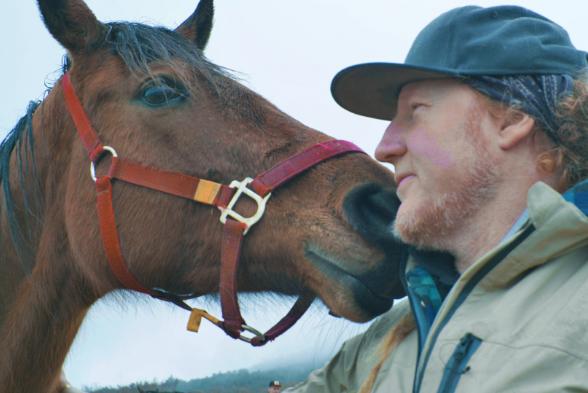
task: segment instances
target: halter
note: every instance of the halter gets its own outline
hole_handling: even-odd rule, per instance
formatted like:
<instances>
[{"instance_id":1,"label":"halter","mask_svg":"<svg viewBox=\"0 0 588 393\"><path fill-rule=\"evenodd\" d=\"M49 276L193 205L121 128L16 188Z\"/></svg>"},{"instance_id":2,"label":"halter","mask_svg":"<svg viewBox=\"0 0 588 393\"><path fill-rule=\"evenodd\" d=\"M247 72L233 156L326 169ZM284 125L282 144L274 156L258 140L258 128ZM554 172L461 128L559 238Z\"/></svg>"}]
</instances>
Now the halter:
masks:
<instances>
[{"instance_id":1,"label":"halter","mask_svg":"<svg viewBox=\"0 0 588 393\"><path fill-rule=\"evenodd\" d=\"M97 197L97 210L103 245L111 270L123 287L150 295L155 298L171 302L191 312L188 329L197 332L202 318L209 320L232 337L249 343L254 346L260 346L274 339L293 326L309 307L314 299L314 295L306 294L300 296L286 316L264 333L247 325L241 314L237 297L237 274L243 237L262 218L272 191L308 169L328 159L348 153L364 153L359 147L347 141L331 140L317 144L279 163L270 169L253 178L232 182L226 185L176 172L167 171L145 166L120 158L112 147L103 145L93 128L74 89L68 72L61 78L66 105L90 160L91 176L96 185ZM220 220L223 225L219 290L223 320L218 319L203 310L190 307L184 300L197 296L171 293L159 288L145 288L129 270L123 256L117 229L112 198L112 179L129 183L215 207L221 211ZM244 217L233 209L243 194L257 203L257 211L253 216ZM111 155L110 166L105 176L96 176L95 165L106 155ZM244 334L245 330L254 336L248 338Z\"/></svg>"}]
</instances>

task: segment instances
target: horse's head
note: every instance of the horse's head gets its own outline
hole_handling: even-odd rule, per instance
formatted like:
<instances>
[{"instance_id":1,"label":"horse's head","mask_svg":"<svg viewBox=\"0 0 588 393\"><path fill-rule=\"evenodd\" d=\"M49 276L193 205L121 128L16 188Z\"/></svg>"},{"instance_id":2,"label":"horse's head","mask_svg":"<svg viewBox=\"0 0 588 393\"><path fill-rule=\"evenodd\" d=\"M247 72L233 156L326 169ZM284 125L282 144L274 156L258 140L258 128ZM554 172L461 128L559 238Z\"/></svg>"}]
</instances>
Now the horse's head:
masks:
<instances>
[{"instance_id":1,"label":"horse's head","mask_svg":"<svg viewBox=\"0 0 588 393\"><path fill-rule=\"evenodd\" d=\"M314 144L330 138L291 119L261 97L236 82L226 70L209 62L203 54L212 26L213 9L211 0L202 0L194 14L175 30L129 23L100 23L81 0L38 0L48 30L68 51L70 79L101 141L117 150L118 156L149 167L173 171L225 184L261 173L278 162ZM394 182L388 171L363 154L350 154L325 161L276 191L269 200L264 218L246 235L239 275L239 289L247 291L275 291L294 295L309 289L320 296L333 312L353 320L365 320L386 310L400 290L396 270L403 253L388 231L398 203L390 188ZM218 291L221 226L217 209L130 184L114 182L114 202L123 253L132 272L146 287L157 287L176 292L204 294ZM63 101L63 89L59 85L51 92L35 116L36 137L46 141L40 152L53 160L42 172L46 178L54 178L45 197L63 222L75 269L99 296L121 286L110 271L102 249L95 208L95 193L87 156ZM235 209L250 214L252 205L246 198ZM98 173L106 171L108 158L98 164Z\"/></svg>"}]
</instances>

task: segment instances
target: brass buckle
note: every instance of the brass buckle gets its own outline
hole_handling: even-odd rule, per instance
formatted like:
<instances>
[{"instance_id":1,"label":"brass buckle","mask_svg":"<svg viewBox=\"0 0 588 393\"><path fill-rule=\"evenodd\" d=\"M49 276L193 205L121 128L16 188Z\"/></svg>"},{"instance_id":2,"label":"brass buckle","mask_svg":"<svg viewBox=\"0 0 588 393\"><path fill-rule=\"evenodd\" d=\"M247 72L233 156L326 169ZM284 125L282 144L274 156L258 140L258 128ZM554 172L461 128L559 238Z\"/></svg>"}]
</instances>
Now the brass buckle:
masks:
<instances>
[{"instance_id":1,"label":"brass buckle","mask_svg":"<svg viewBox=\"0 0 588 393\"><path fill-rule=\"evenodd\" d=\"M237 190L226 208L218 207L221 211L220 222L225 224L228 216L246 225L243 235L247 234L248 230L261 219L265 211L266 204L271 194L270 193L264 197L262 197L246 186L254 180L252 178L248 177L241 181L237 181L235 180L230 183L229 187ZM244 217L232 209L233 208L243 193L256 202L257 206L257 211L252 217Z\"/></svg>"}]
</instances>

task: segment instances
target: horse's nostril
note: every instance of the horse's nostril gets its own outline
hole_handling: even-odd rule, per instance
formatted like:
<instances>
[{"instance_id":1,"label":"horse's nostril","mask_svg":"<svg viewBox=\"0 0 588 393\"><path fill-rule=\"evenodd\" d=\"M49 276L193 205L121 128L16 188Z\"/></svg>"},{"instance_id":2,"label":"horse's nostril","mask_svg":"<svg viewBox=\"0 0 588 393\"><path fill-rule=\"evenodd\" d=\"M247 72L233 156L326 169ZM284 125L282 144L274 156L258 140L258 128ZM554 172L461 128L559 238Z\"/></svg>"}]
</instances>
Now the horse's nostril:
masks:
<instances>
[{"instance_id":1,"label":"horse's nostril","mask_svg":"<svg viewBox=\"0 0 588 393\"><path fill-rule=\"evenodd\" d=\"M380 288L379 293L387 294L393 298L399 299L404 296L404 288L399 278L407 257L407 248L394 237L392 227L400 202L392 188L386 188L374 183L360 186L352 190L346 197L344 203L344 211L347 219L354 229L358 231L362 237L380 247L385 255L385 263L381 264L380 268L369 271L362 275L360 281L368 283L373 288Z\"/></svg>"},{"instance_id":2,"label":"horse's nostril","mask_svg":"<svg viewBox=\"0 0 588 393\"><path fill-rule=\"evenodd\" d=\"M347 220L352 226L357 231L368 240L384 247L389 247L394 240L392 229L392 224L399 206L400 202L392 188L385 188L378 184L370 183L358 187L352 190L346 197L344 203L344 210Z\"/></svg>"}]
</instances>

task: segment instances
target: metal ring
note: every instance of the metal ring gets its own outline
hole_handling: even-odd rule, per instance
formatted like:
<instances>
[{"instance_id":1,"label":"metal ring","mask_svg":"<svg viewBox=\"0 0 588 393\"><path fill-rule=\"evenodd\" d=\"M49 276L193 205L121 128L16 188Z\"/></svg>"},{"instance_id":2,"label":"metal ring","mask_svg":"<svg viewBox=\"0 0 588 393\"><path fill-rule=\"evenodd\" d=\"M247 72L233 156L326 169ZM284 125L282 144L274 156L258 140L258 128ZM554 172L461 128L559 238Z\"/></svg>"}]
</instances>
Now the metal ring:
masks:
<instances>
[{"instance_id":1,"label":"metal ring","mask_svg":"<svg viewBox=\"0 0 588 393\"><path fill-rule=\"evenodd\" d=\"M265 338L265 335L256 329L250 326L243 324L241 326L243 330L251 333L255 336L250 338L245 336L242 334L239 335L238 339L245 342L250 343L251 343L252 339L256 337L263 339Z\"/></svg>"},{"instance_id":2,"label":"metal ring","mask_svg":"<svg viewBox=\"0 0 588 393\"><path fill-rule=\"evenodd\" d=\"M117 152L112 147L108 146L104 146L103 148L103 152L100 157L95 160L95 161L91 162L90 167L91 177L94 182L97 180L96 175L95 164L100 161L101 158L104 152L105 151L110 153L112 157L118 157Z\"/></svg>"}]
</instances>

